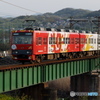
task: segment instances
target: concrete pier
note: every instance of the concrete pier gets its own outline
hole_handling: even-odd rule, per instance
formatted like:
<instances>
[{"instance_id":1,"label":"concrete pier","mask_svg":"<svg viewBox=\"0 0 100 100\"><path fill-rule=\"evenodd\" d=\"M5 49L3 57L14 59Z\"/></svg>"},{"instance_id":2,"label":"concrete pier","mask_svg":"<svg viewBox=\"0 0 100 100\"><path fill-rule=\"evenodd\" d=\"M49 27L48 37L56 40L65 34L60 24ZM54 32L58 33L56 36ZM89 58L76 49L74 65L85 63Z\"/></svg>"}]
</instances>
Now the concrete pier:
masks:
<instances>
[{"instance_id":1,"label":"concrete pier","mask_svg":"<svg viewBox=\"0 0 100 100\"><path fill-rule=\"evenodd\" d=\"M79 93L83 93L81 92L85 93L86 91L86 93L93 92L97 92L99 96L100 94L100 77L97 76L99 76L96 72L95 74L93 73L86 73L78 75L74 76L71 76L71 84L70 88L71 86L71 91L78 92ZM94 96L87 96L87 100L95 100L93 99L98 100L100 100L100 99L96 99L100 97ZM80 100L80 97L75 95L74 99L71 100Z\"/></svg>"}]
</instances>

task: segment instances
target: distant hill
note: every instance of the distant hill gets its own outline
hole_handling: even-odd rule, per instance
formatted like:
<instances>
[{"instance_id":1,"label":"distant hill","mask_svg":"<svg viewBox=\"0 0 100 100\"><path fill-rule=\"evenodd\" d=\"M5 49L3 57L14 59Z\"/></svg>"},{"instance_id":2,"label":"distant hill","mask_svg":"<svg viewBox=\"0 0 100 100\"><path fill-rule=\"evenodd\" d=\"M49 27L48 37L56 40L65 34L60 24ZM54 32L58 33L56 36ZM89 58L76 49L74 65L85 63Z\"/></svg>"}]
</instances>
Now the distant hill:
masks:
<instances>
[{"instance_id":1,"label":"distant hill","mask_svg":"<svg viewBox=\"0 0 100 100\"><path fill-rule=\"evenodd\" d=\"M96 17L100 16L100 10L96 11L95 11L88 13L90 14L86 14L85 17Z\"/></svg>"},{"instance_id":2,"label":"distant hill","mask_svg":"<svg viewBox=\"0 0 100 100\"><path fill-rule=\"evenodd\" d=\"M88 10L80 9L66 8L61 10L60 10L54 13L56 15L67 18L70 17L75 17L76 18L85 16L91 13L93 11Z\"/></svg>"}]
</instances>

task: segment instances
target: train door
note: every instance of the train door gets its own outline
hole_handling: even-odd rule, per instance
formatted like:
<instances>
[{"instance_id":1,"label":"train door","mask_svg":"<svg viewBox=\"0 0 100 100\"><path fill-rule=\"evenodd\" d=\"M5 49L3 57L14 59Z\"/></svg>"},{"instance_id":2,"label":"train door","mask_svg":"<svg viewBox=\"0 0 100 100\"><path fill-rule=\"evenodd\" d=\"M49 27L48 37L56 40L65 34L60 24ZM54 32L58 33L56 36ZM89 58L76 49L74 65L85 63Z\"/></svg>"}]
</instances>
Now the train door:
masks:
<instances>
[{"instance_id":1,"label":"train door","mask_svg":"<svg viewBox=\"0 0 100 100\"><path fill-rule=\"evenodd\" d=\"M85 51L89 51L96 50L97 49L96 45L95 41L96 43L96 37L97 39L96 34L94 34L88 33L90 34L86 34L87 40L86 46L85 47Z\"/></svg>"},{"instance_id":2,"label":"train door","mask_svg":"<svg viewBox=\"0 0 100 100\"><path fill-rule=\"evenodd\" d=\"M56 41L55 34L53 32L49 32L48 39L48 53L54 53L55 51L55 45Z\"/></svg>"},{"instance_id":3,"label":"train door","mask_svg":"<svg viewBox=\"0 0 100 100\"><path fill-rule=\"evenodd\" d=\"M70 52L74 52L74 38L73 34L70 34Z\"/></svg>"},{"instance_id":4,"label":"train door","mask_svg":"<svg viewBox=\"0 0 100 100\"><path fill-rule=\"evenodd\" d=\"M47 52L47 43L48 39L47 41L48 33L44 33L41 31L37 31L36 33L35 31L34 42L35 42L34 47L34 52L36 55L41 54L46 54Z\"/></svg>"},{"instance_id":5,"label":"train door","mask_svg":"<svg viewBox=\"0 0 100 100\"><path fill-rule=\"evenodd\" d=\"M74 37L74 51L77 52L79 51L79 34L77 33Z\"/></svg>"},{"instance_id":6,"label":"train door","mask_svg":"<svg viewBox=\"0 0 100 100\"><path fill-rule=\"evenodd\" d=\"M79 51L86 51L87 40L86 35L87 34L81 33L79 35Z\"/></svg>"},{"instance_id":7,"label":"train door","mask_svg":"<svg viewBox=\"0 0 100 100\"><path fill-rule=\"evenodd\" d=\"M93 38L92 36L93 40L93 50L97 50L97 40L98 36L97 38L98 35L97 34L93 34Z\"/></svg>"},{"instance_id":8,"label":"train door","mask_svg":"<svg viewBox=\"0 0 100 100\"><path fill-rule=\"evenodd\" d=\"M69 38L70 36L70 52L75 52L79 51L79 34L77 33L74 33L70 34Z\"/></svg>"}]
</instances>

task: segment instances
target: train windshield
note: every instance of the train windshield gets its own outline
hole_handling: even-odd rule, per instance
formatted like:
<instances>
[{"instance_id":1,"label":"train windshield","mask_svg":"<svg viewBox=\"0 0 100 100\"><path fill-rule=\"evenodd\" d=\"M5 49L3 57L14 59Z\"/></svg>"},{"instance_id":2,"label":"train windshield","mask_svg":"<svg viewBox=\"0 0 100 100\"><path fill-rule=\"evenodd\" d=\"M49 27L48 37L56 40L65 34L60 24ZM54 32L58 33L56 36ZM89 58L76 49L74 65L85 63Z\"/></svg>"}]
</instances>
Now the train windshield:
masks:
<instances>
[{"instance_id":1,"label":"train windshield","mask_svg":"<svg viewBox=\"0 0 100 100\"><path fill-rule=\"evenodd\" d=\"M13 44L32 44L32 33L13 33Z\"/></svg>"}]
</instances>

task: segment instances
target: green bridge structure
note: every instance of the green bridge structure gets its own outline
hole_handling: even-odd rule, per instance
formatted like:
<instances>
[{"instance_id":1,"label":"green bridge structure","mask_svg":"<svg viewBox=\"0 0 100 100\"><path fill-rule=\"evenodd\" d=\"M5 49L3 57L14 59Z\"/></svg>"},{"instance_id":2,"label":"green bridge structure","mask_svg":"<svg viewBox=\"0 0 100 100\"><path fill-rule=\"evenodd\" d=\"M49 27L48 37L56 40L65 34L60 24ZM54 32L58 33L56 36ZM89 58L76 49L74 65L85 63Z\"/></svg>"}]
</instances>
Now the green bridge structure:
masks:
<instances>
[{"instance_id":1,"label":"green bridge structure","mask_svg":"<svg viewBox=\"0 0 100 100\"><path fill-rule=\"evenodd\" d=\"M98 68L99 70L100 66L100 58L91 58L93 59L80 60L76 61L64 62L53 64L37 66L28 66L24 68L15 69L5 70L0 70L0 93L3 93L8 91L20 89L26 87L27 87L41 83L49 81L54 80L61 78L68 77L68 76L72 76L85 73L90 72L93 70L97 69Z\"/></svg>"}]
</instances>

